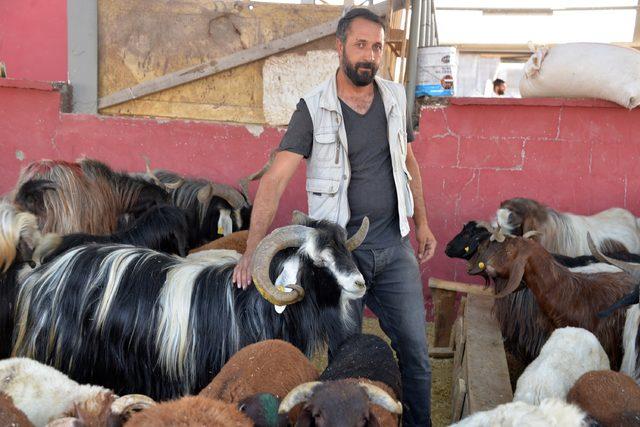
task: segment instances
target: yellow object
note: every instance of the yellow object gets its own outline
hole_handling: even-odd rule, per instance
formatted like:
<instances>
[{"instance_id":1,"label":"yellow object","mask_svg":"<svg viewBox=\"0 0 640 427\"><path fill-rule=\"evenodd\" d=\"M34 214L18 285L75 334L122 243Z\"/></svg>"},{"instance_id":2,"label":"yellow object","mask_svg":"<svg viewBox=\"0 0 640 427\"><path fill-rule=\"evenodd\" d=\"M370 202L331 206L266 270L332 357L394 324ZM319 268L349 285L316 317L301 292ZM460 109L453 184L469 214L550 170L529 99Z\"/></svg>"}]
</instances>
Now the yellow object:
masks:
<instances>
[{"instance_id":1,"label":"yellow object","mask_svg":"<svg viewBox=\"0 0 640 427\"><path fill-rule=\"evenodd\" d=\"M485 267L485 263L481 262L480 263L479 261L478 266L480 269L484 269Z\"/></svg>"},{"instance_id":2,"label":"yellow object","mask_svg":"<svg viewBox=\"0 0 640 427\"><path fill-rule=\"evenodd\" d=\"M283 285L279 285L275 287L277 288L277 289L282 292L285 292L285 289Z\"/></svg>"},{"instance_id":3,"label":"yellow object","mask_svg":"<svg viewBox=\"0 0 640 427\"><path fill-rule=\"evenodd\" d=\"M464 249L464 251L468 253L470 249L467 245Z\"/></svg>"},{"instance_id":4,"label":"yellow object","mask_svg":"<svg viewBox=\"0 0 640 427\"><path fill-rule=\"evenodd\" d=\"M217 234L224 235L224 231L223 227L219 226L217 230Z\"/></svg>"}]
</instances>

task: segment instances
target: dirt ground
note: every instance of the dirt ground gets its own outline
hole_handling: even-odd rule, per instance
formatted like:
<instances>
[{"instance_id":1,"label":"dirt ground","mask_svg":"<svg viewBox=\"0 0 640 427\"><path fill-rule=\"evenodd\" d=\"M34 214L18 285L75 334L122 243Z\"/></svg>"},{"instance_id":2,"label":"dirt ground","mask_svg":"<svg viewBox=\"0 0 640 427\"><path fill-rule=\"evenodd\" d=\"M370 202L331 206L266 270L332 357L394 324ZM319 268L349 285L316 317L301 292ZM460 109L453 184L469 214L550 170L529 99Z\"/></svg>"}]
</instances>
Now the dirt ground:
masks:
<instances>
[{"instance_id":1,"label":"dirt ground","mask_svg":"<svg viewBox=\"0 0 640 427\"><path fill-rule=\"evenodd\" d=\"M431 358L430 360L432 371L432 422L434 427L442 427L450 424L451 410L451 377L452 373L453 359L437 359ZM365 318L363 328L363 332L377 335L389 342L388 338L382 331L376 318ZM326 355L326 351L313 357L313 362L318 370L323 371L327 364ZM427 333L430 347L432 342L432 323L427 323Z\"/></svg>"}]
</instances>

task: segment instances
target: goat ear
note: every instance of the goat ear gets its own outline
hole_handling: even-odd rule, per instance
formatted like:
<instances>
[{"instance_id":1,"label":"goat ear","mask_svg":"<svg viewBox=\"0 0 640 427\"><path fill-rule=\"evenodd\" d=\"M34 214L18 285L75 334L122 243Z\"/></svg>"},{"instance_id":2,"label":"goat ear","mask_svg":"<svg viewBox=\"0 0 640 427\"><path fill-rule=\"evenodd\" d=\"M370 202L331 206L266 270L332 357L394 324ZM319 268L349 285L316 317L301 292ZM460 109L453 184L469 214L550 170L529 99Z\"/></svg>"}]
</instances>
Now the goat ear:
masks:
<instances>
[{"instance_id":1,"label":"goat ear","mask_svg":"<svg viewBox=\"0 0 640 427\"><path fill-rule=\"evenodd\" d=\"M295 424L296 427L310 427L314 425L314 419L311 412L310 408L306 407L301 411L300 412Z\"/></svg>"},{"instance_id":2,"label":"goat ear","mask_svg":"<svg viewBox=\"0 0 640 427\"><path fill-rule=\"evenodd\" d=\"M370 407L369 414L369 418L366 424L364 425L367 427L381 427L380 423L373 410Z\"/></svg>"},{"instance_id":3,"label":"goat ear","mask_svg":"<svg viewBox=\"0 0 640 427\"><path fill-rule=\"evenodd\" d=\"M495 295L494 296L495 299L503 298L516 291L520 286L523 278L526 262L526 258L522 257L518 257L514 262L511 267L509 275L509 279L504 289Z\"/></svg>"}]
</instances>

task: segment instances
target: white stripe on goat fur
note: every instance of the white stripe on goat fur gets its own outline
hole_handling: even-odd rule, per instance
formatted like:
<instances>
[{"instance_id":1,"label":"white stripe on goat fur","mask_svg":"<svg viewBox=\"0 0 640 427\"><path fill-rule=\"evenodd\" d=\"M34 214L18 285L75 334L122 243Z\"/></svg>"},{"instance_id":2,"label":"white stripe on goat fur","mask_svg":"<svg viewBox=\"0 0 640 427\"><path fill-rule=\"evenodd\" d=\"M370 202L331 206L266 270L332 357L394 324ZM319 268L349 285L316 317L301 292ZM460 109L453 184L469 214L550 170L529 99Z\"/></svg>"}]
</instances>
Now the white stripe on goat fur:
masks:
<instances>
[{"instance_id":1,"label":"white stripe on goat fur","mask_svg":"<svg viewBox=\"0 0 640 427\"><path fill-rule=\"evenodd\" d=\"M607 272L608 273L618 273L623 271L615 266L610 264L604 263L595 263L584 266L569 268L569 271L576 273L588 274L603 273Z\"/></svg>"},{"instance_id":2,"label":"white stripe on goat fur","mask_svg":"<svg viewBox=\"0 0 640 427\"><path fill-rule=\"evenodd\" d=\"M538 406L531 405L523 402L514 402L501 405L492 410L476 413L452 425L451 427L530 427L588 427L587 415L576 406L557 399L546 399Z\"/></svg>"},{"instance_id":3,"label":"white stripe on goat fur","mask_svg":"<svg viewBox=\"0 0 640 427\"><path fill-rule=\"evenodd\" d=\"M623 338L624 355L620 371L628 375L638 383L640 380L640 368L637 364L637 355L636 340L639 332L640 320L640 304L636 304L627 309Z\"/></svg>"},{"instance_id":4,"label":"white stripe on goat fur","mask_svg":"<svg viewBox=\"0 0 640 427\"><path fill-rule=\"evenodd\" d=\"M572 327L566 327L555 330L542 348L538 357L527 367L518 380L514 396L514 400L536 405L545 399L550 398L564 399L573 385L584 373L595 370L610 370L610 365L608 357L595 335L585 329Z\"/></svg>"},{"instance_id":5,"label":"white stripe on goat fur","mask_svg":"<svg viewBox=\"0 0 640 427\"><path fill-rule=\"evenodd\" d=\"M17 212L14 206L4 201L0 201L0 271L5 272L11 266L15 259L17 254L17 247L21 238L26 240L32 250L41 236L37 226L37 220L35 216L30 213L24 212Z\"/></svg>"}]
</instances>

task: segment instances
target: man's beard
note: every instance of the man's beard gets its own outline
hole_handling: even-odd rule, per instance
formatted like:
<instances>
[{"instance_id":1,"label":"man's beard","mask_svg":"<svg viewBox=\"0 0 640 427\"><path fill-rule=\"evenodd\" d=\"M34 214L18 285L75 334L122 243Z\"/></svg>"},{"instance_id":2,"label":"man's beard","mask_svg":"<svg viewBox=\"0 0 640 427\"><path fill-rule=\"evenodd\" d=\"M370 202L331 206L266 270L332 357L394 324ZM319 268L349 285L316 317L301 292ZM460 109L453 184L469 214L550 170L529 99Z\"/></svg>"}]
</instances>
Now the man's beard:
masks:
<instances>
[{"instance_id":1,"label":"man's beard","mask_svg":"<svg viewBox=\"0 0 640 427\"><path fill-rule=\"evenodd\" d=\"M377 72L378 68L373 62L357 62L355 65L351 64L347 58L345 53L343 53L343 68L347 76L355 86L366 86L372 83Z\"/></svg>"},{"instance_id":2,"label":"man's beard","mask_svg":"<svg viewBox=\"0 0 640 427\"><path fill-rule=\"evenodd\" d=\"M505 90L503 89L496 89L497 94L499 95L503 95L505 94Z\"/></svg>"}]
</instances>

